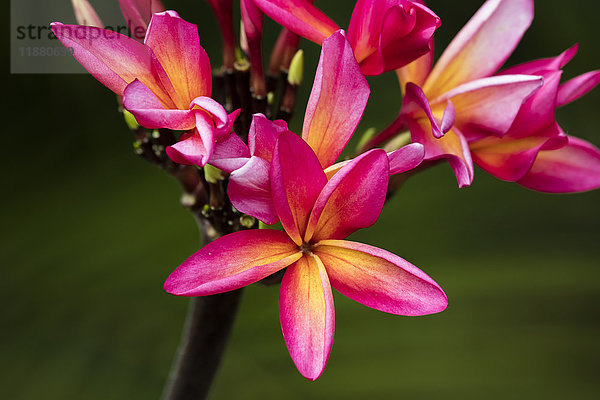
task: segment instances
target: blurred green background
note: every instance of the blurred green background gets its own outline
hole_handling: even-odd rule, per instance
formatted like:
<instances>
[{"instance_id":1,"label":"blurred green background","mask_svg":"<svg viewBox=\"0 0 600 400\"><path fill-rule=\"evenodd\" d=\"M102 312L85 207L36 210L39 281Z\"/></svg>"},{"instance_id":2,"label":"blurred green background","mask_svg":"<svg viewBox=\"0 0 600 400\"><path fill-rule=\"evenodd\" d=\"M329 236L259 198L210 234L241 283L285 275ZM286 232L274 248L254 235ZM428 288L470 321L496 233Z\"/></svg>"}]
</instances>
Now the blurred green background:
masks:
<instances>
[{"instance_id":1,"label":"blurred green background","mask_svg":"<svg viewBox=\"0 0 600 400\"><path fill-rule=\"evenodd\" d=\"M459 191L449 167L444 165L413 177L386 207L376 227L356 233L352 238L390 250L413 262L440 283L449 296L450 307L442 314L418 318L398 317L371 310L336 293L336 336L331 358L323 376L314 384L300 377L289 357L278 326L277 287L250 286L246 291L230 345L212 391L212 399L390 399L492 399L525 398L538 399L599 399L598 361L600 353L600 191L575 195L543 195L497 180L477 169L474 186ZM0 298L3 305L0 339L0 398L10 399L152 399L160 396L180 335L188 300L167 295L161 287L166 276L198 247L199 236L193 219L179 203L179 186L159 170L137 158L132 151L132 138L116 109L114 95L88 75L9 75L2 158L2 271ZM566 78L600 67L597 19L599 8L595 0L537 1L536 20L509 63L554 55L578 41L581 53L566 67ZM558 112L558 119L567 132L600 144L600 90ZM373 93L359 132L371 126L382 128L395 116L401 101L394 74L369 79ZM202 42L217 67L220 53L216 22L204 1L164 1L184 18L198 24ZM429 5L443 20L436 43L438 54L483 1L430 1ZM307 73L292 126L298 133L320 48L304 41ZM347 25L354 1L320 1L321 6L342 26ZM276 26L268 22L266 44L273 43Z\"/></svg>"}]
</instances>

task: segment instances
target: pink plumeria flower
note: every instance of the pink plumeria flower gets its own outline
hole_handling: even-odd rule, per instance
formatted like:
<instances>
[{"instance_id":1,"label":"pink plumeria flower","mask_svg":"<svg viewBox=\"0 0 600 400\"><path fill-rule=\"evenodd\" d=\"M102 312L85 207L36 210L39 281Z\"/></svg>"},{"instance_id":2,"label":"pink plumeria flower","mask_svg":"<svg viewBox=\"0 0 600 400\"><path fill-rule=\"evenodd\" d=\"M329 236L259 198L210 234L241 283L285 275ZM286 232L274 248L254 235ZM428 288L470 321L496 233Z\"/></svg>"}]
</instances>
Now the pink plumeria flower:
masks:
<instances>
[{"instance_id":1,"label":"pink plumeria flower","mask_svg":"<svg viewBox=\"0 0 600 400\"><path fill-rule=\"evenodd\" d=\"M330 179L345 163L334 164L350 139L362 117L370 92L368 85L353 54L352 49L341 29L324 41L320 59L304 119L302 137L316 154L320 164ZM240 211L253 216L268 224L273 224L279 219L271 200L269 171L274 147L279 136L288 130L287 124L281 120L271 122L265 116L258 114L253 117L249 135L249 148L251 156L243 167L231 172L228 187L228 194L234 206ZM392 174L404 172L419 165L424 156L424 147L420 144L412 144L388 154ZM231 161L238 163L242 162L239 158Z\"/></svg>"},{"instance_id":2,"label":"pink plumeria flower","mask_svg":"<svg viewBox=\"0 0 600 400\"><path fill-rule=\"evenodd\" d=\"M65 46L74 48L74 56L93 76L123 99L123 106L135 116L140 125L150 129L163 128L186 131L193 130L184 140L167 149L167 153L178 163L205 165L219 146L228 141L236 141L236 135L230 135L232 125L240 110L228 115L222 106L210 98L212 81L211 69L207 54L200 45L196 25L186 22L173 10L153 15L143 44L115 32L94 27L52 23L52 31Z\"/></svg>"},{"instance_id":3,"label":"pink plumeria flower","mask_svg":"<svg viewBox=\"0 0 600 400\"><path fill-rule=\"evenodd\" d=\"M402 113L398 119L408 126L413 141L424 144L426 151L425 160L447 159L454 171L460 187L468 186L473 182L474 169L467 138L477 135L491 135L501 137L507 133L524 102L542 87L543 77L517 73L498 76L492 76L511 54L533 19L533 0L488 0L457 35L432 69L432 52L400 70L398 74L404 94Z\"/></svg>"},{"instance_id":4,"label":"pink plumeria flower","mask_svg":"<svg viewBox=\"0 0 600 400\"><path fill-rule=\"evenodd\" d=\"M430 41L435 31L440 25L440 19L420 1L398 0L357 0L348 29L348 39L363 73L367 75L375 75L402 67L426 53L430 48ZM340 28L311 2L304 0L253 0L264 13L286 28L316 43L320 44Z\"/></svg>"},{"instance_id":5,"label":"pink plumeria flower","mask_svg":"<svg viewBox=\"0 0 600 400\"><path fill-rule=\"evenodd\" d=\"M576 45L556 57L534 61L515 66L503 71L502 75L515 73L537 75L544 77L544 86L524 103L509 130L503 137L491 136L467 137L474 162L487 172L500 179L518 183L531 189L545 192L560 193L585 191L600 188L600 150L586 141L566 135L555 120L555 109L577 99L593 89L600 81L600 71L591 71L560 85L562 69L578 51Z\"/></svg>"},{"instance_id":6,"label":"pink plumeria flower","mask_svg":"<svg viewBox=\"0 0 600 400\"><path fill-rule=\"evenodd\" d=\"M258 281L287 267L281 285L279 301L280 318L283 335L290 354L300 373L310 380L315 380L321 375L329 357L334 335L334 311L332 287L344 295L374 309L398 315L416 316L440 312L447 307L447 298L442 289L427 275L403 259L386 251L364 244L343 240L355 230L372 225L378 218L386 197L389 169L388 157L383 150L376 149L359 156L344 166L328 181L317 156L306 142L290 132L282 132L271 155L270 174L272 201L285 231L269 230L250 230L237 232L223 237L209 244L190 257L169 276L164 285L166 292L182 296L205 296L237 289Z\"/></svg>"}]
</instances>

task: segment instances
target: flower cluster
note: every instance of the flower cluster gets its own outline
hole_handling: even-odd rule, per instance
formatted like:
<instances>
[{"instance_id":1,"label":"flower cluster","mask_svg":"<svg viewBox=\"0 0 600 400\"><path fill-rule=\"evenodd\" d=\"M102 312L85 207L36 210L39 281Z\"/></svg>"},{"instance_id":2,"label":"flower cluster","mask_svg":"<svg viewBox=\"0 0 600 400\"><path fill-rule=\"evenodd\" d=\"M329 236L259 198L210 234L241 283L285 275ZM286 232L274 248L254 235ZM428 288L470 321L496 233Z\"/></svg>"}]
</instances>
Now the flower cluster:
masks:
<instances>
[{"instance_id":1,"label":"flower cluster","mask_svg":"<svg viewBox=\"0 0 600 400\"><path fill-rule=\"evenodd\" d=\"M226 184L227 198L234 210L270 225L280 222L283 229L244 229L223 236L194 253L169 276L164 286L168 293L183 296L204 296L234 290L285 271L281 283L279 306L282 333L291 356L301 374L314 381L323 373L333 343L334 315L332 289L369 307L392 314L412 316L436 313L447 308L447 297L439 285L419 269L398 256L372 246L345 240L351 233L376 223L388 195L390 175L407 174L447 159L461 188L473 184L474 163L497 178L543 192L576 192L600 188L600 149L565 133L555 120L555 109L579 98L600 83L600 71L592 71L561 84L562 69L576 53L576 46L554 58L538 60L500 70L533 20L533 0L487 0L433 65L433 36L441 21L422 1L396 0L357 1L346 33L310 1L241 0L242 30L241 46L249 60L235 56L231 1L210 1L223 32L225 74L233 68L250 70L247 83L253 102L211 98L213 75L208 57L200 43L196 26L183 20L175 11L165 11L160 2L120 1L125 17L145 33L143 43L123 35L100 35L101 21L86 0L73 1L80 25L52 24L52 31L64 45L75 49L74 56L95 78L122 98L122 105L144 128L179 131L178 140L165 149L173 163L216 169ZM301 35L323 47L305 113L301 136L290 132L285 119L275 119L263 106L274 92L269 78L281 68L289 72L291 94L300 68L291 61ZM356 157L337 162L361 120L371 92L364 75L377 75L396 70L404 102L398 116L388 128L363 139ZM264 14L284 27L273 51L267 74L263 72L261 40ZM249 115L245 133L242 116Z\"/></svg>"}]
</instances>

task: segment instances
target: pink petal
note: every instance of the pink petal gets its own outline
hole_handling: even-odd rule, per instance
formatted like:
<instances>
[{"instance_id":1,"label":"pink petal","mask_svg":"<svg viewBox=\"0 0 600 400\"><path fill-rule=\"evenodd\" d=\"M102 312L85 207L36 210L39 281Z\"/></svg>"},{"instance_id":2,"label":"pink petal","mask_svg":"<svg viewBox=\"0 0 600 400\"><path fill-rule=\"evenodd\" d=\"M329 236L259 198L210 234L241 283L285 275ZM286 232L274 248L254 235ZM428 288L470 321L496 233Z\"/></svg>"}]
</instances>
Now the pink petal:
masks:
<instances>
[{"instance_id":1,"label":"pink petal","mask_svg":"<svg viewBox=\"0 0 600 400\"><path fill-rule=\"evenodd\" d=\"M165 9L159 0L119 0L120 7L134 38L140 40L144 38L153 13L163 12Z\"/></svg>"},{"instance_id":2,"label":"pink petal","mask_svg":"<svg viewBox=\"0 0 600 400\"><path fill-rule=\"evenodd\" d=\"M457 178L458 183L460 188L468 186L472 183L474 175L474 170L472 160L467 141L458 129L454 128L445 134L444 137L438 139L433 136L430 123L427 119L423 118L418 120L409 120L409 129L411 133L411 138L413 142L421 143L425 148L425 160L447 159Z\"/></svg>"},{"instance_id":3,"label":"pink petal","mask_svg":"<svg viewBox=\"0 0 600 400\"><path fill-rule=\"evenodd\" d=\"M270 162L272 158L273 152L278 138L281 133L290 131L289 130L286 122L282 120L271 121L262 114L254 114L249 132L248 140L248 144L251 154L262 158Z\"/></svg>"},{"instance_id":4,"label":"pink petal","mask_svg":"<svg viewBox=\"0 0 600 400\"><path fill-rule=\"evenodd\" d=\"M326 239L343 239L358 229L368 227L375 223L381 213L387 192L389 176L389 164L387 155L382 149L374 149L357 157L348 163L328 181L314 204L304 239L305 242L314 242Z\"/></svg>"},{"instance_id":5,"label":"pink petal","mask_svg":"<svg viewBox=\"0 0 600 400\"><path fill-rule=\"evenodd\" d=\"M433 113L428 99L420 87L409 82L406 86L406 92L403 100L402 113L414 119L419 117L424 113L431 123L433 137L440 138L451 128L455 121L456 115L456 111L454 105L448 101L444 110L442 119L438 122Z\"/></svg>"},{"instance_id":6,"label":"pink petal","mask_svg":"<svg viewBox=\"0 0 600 400\"><path fill-rule=\"evenodd\" d=\"M575 45L566 50L559 55L554 57L536 60L524 63L505 69L498 74L500 75L518 74L527 75L538 75L544 71L557 71L564 67L576 54L578 50L578 45Z\"/></svg>"},{"instance_id":7,"label":"pink petal","mask_svg":"<svg viewBox=\"0 0 600 400\"><path fill-rule=\"evenodd\" d=\"M423 88L430 98L434 98L447 91L459 85L472 80L489 76L495 72L508 58L533 20L533 0L488 0L461 30L446 49L433 69Z\"/></svg>"},{"instance_id":8,"label":"pink petal","mask_svg":"<svg viewBox=\"0 0 600 400\"><path fill-rule=\"evenodd\" d=\"M193 113L188 110L166 109L149 88L140 81L136 79L125 88L123 95L123 106L135 116L139 124L150 129L159 129L163 128L175 130L188 130L194 128L196 123Z\"/></svg>"},{"instance_id":9,"label":"pink petal","mask_svg":"<svg viewBox=\"0 0 600 400\"><path fill-rule=\"evenodd\" d=\"M176 108L165 89L159 77L158 67L152 61L154 56L151 50L147 47L133 39L115 32L99 28L73 25L66 25L59 23L53 23L51 29L58 39L67 47L73 48L73 55L87 71L116 94L122 96L127 85L137 79L149 88L166 108Z\"/></svg>"},{"instance_id":10,"label":"pink petal","mask_svg":"<svg viewBox=\"0 0 600 400\"><path fill-rule=\"evenodd\" d=\"M195 128L191 134L182 135L179 142L166 148L166 152L171 160L179 164L204 166L209 158L209 154L199 133Z\"/></svg>"},{"instance_id":11,"label":"pink petal","mask_svg":"<svg viewBox=\"0 0 600 400\"><path fill-rule=\"evenodd\" d=\"M280 289L279 307L282 332L291 357L299 371L306 378L313 381L317 379L322 373L328 360L333 342L334 330L334 304L329 279L321 261L315 255L305 255L286 270Z\"/></svg>"},{"instance_id":12,"label":"pink petal","mask_svg":"<svg viewBox=\"0 0 600 400\"><path fill-rule=\"evenodd\" d=\"M502 138L490 137L474 142L470 145L473 159L476 164L490 174L500 179L507 181L517 181L522 178L531 168L538 154L548 143L556 140L560 137L562 142L559 146L565 146L567 139L561 133L553 122L551 125L530 136L519 137L506 136Z\"/></svg>"},{"instance_id":13,"label":"pink petal","mask_svg":"<svg viewBox=\"0 0 600 400\"><path fill-rule=\"evenodd\" d=\"M370 90L366 81L355 59L350 45L345 38L343 31L338 31L323 42L323 46L304 120L302 137L310 145L317 155L324 169L334 163L343 150L356 128L361 118L369 96Z\"/></svg>"},{"instance_id":14,"label":"pink petal","mask_svg":"<svg viewBox=\"0 0 600 400\"><path fill-rule=\"evenodd\" d=\"M505 135L515 138L525 137L535 135L537 131L555 126L555 113L557 94L562 73L560 70L555 71L547 70L541 73L544 80L542 87L538 90L523 103L509 130Z\"/></svg>"},{"instance_id":15,"label":"pink petal","mask_svg":"<svg viewBox=\"0 0 600 400\"><path fill-rule=\"evenodd\" d=\"M390 175L399 174L414 169L422 163L425 155L425 149L423 145L419 143L411 143L395 151L388 153Z\"/></svg>"},{"instance_id":16,"label":"pink petal","mask_svg":"<svg viewBox=\"0 0 600 400\"><path fill-rule=\"evenodd\" d=\"M241 111L241 109L237 109L230 114L227 113L225 109L221 104L209 97L202 96L196 98L190 103L189 108L191 110L201 109L207 113L213 121L214 127L215 140L219 141L227 138L230 134L234 123Z\"/></svg>"},{"instance_id":17,"label":"pink petal","mask_svg":"<svg viewBox=\"0 0 600 400\"><path fill-rule=\"evenodd\" d=\"M566 82L559 87L557 102L557 107L560 107L576 100L586 94L597 86L600 82L600 70L595 70L581 75Z\"/></svg>"},{"instance_id":18,"label":"pink petal","mask_svg":"<svg viewBox=\"0 0 600 400\"><path fill-rule=\"evenodd\" d=\"M200 45L196 25L187 22L180 18L175 12L168 11L154 14L150 23L144 43L151 48L165 71L174 89L173 99L178 109L186 109L192 100L199 96L210 96L211 92L212 76L208 56Z\"/></svg>"},{"instance_id":19,"label":"pink petal","mask_svg":"<svg viewBox=\"0 0 600 400\"><path fill-rule=\"evenodd\" d=\"M540 152L528 174L517 183L534 190L550 193L564 193L581 192L600 188L600 149L583 140L569 136L567 145L560 149Z\"/></svg>"},{"instance_id":20,"label":"pink petal","mask_svg":"<svg viewBox=\"0 0 600 400\"><path fill-rule=\"evenodd\" d=\"M263 68L262 55L262 41L263 23L264 17L262 11L255 5L254 0L240 0L240 6L244 32L245 44L244 50L248 56L250 62L252 78L251 80L255 94L262 96L266 95L266 91ZM259 85L257 88L255 85Z\"/></svg>"},{"instance_id":21,"label":"pink petal","mask_svg":"<svg viewBox=\"0 0 600 400\"><path fill-rule=\"evenodd\" d=\"M301 245L311 210L320 192L327 182L326 177L316 156L307 143L292 133L284 132L279 137L272 159L270 174L272 198L275 208L285 230L296 244Z\"/></svg>"},{"instance_id":22,"label":"pink petal","mask_svg":"<svg viewBox=\"0 0 600 400\"><path fill-rule=\"evenodd\" d=\"M270 163L259 157L253 156L244 166L232 172L230 176L227 191L232 204L236 209L243 213L253 216L267 224L271 225L277 222L279 218L274 207L271 192L269 172L270 168Z\"/></svg>"},{"instance_id":23,"label":"pink petal","mask_svg":"<svg viewBox=\"0 0 600 400\"><path fill-rule=\"evenodd\" d=\"M79 25L91 26L101 28L105 27L95 10L87 0L71 0L72 5L74 9L75 15L77 21Z\"/></svg>"},{"instance_id":24,"label":"pink petal","mask_svg":"<svg viewBox=\"0 0 600 400\"><path fill-rule=\"evenodd\" d=\"M173 272L167 279L164 285L165 290L172 294L182 296L204 296L234 290L248 285L266 277L297 261L303 255L284 232L269 229L261 230L256 230L239 231L222 237L208 244L190 257Z\"/></svg>"},{"instance_id":25,"label":"pink petal","mask_svg":"<svg viewBox=\"0 0 600 400\"><path fill-rule=\"evenodd\" d=\"M520 75L504 75L475 80L461 85L446 93L435 101L444 102L450 100L456 109L456 120L454 124L465 136L469 137L473 134L485 134L501 136L507 132L525 101L543 85L543 78L538 76Z\"/></svg>"},{"instance_id":26,"label":"pink petal","mask_svg":"<svg viewBox=\"0 0 600 400\"><path fill-rule=\"evenodd\" d=\"M235 134L231 134L224 140L216 142L213 155L209 161L210 164L228 173L231 173L236 170L243 167L250 159L250 153L245 143Z\"/></svg>"},{"instance_id":27,"label":"pink petal","mask_svg":"<svg viewBox=\"0 0 600 400\"><path fill-rule=\"evenodd\" d=\"M339 240L327 240L318 243L313 252L322 260L333 287L344 295L362 304L381 311L398 315L415 316L430 314L440 312L446 308L448 303L446 295L437 283L416 267L400 257L381 249L361 243Z\"/></svg>"},{"instance_id":28,"label":"pink petal","mask_svg":"<svg viewBox=\"0 0 600 400\"><path fill-rule=\"evenodd\" d=\"M430 51L431 40L435 31L440 25L440 19L430 10L424 6L413 3L407 0L400 0L387 10L383 20L376 25L381 27L379 32L373 32L378 40L376 48L369 53L363 52L353 46L362 71L366 75L376 75L405 66Z\"/></svg>"},{"instance_id":29,"label":"pink petal","mask_svg":"<svg viewBox=\"0 0 600 400\"><path fill-rule=\"evenodd\" d=\"M254 3L267 15L281 25L302 36L318 44L320 44L333 33L340 28L322 12L308 1L304 0L254 0Z\"/></svg>"}]
</instances>

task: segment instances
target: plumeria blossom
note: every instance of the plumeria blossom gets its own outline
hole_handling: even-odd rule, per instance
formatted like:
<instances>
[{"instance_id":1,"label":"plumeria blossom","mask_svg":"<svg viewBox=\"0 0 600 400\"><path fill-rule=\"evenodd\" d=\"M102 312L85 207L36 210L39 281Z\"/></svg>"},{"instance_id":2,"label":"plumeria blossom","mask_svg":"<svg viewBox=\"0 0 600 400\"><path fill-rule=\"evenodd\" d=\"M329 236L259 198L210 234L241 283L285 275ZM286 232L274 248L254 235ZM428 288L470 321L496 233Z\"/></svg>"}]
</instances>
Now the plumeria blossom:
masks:
<instances>
[{"instance_id":1,"label":"plumeria blossom","mask_svg":"<svg viewBox=\"0 0 600 400\"><path fill-rule=\"evenodd\" d=\"M205 165L219 146L236 139L236 135L230 135L232 125L240 110L228 114L220 104L210 98L212 81L211 69L207 54L200 45L196 25L186 22L174 11L167 11L153 15L143 44L113 31L92 27L52 23L52 31L65 46L74 48L74 57L98 80L118 95L123 97L123 106L135 116L140 125L150 129L164 128L191 132L183 136L183 140L167 149L169 156L179 163Z\"/></svg>"},{"instance_id":2,"label":"plumeria blossom","mask_svg":"<svg viewBox=\"0 0 600 400\"><path fill-rule=\"evenodd\" d=\"M359 123L368 99L370 90L342 29L324 41L322 50L304 120L302 137L316 154L322 169L326 170L327 177L331 178L346 162L334 164L344 149ZM271 200L269 170L276 141L281 134L289 131L286 122L281 120L269 121L264 115L256 114L253 118L249 134L249 144L250 157L243 167L231 172L228 188L228 194L233 204L238 210L253 216L268 224L272 224L278 221L278 215ZM392 174L404 172L419 165L424 156L424 147L420 144L412 144L388 154ZM238 163L243 162L239 158L233 161Z\"/></svg>"},{"instance_id":3,"label":"plumeria blossom","mask_svg":"<svg viewBox=\"0 0 600 400\"><path fill-rule=\"evenodd\" d=\"M574 48L553 59L535 61L495 73L510 55L533 20L533 0L488 0L453 40L432 70L432 53L399 70L398 75L404 93L403 108L397 121L407 126L414 142L422 143L426 150L425 160L447 159L454 171L460 187L471 185L473 178L473 161L500 179L519 182L528 187L546 191L580 191L598 186L598 158L589 144L582 150L579 140L568 140L554 120L554 110L559 104L559 91L560 69L574 54ZM571 91L577 93L573 100L592 88L598 82L598 73L592 72L565 84L563 91ZM573 151L581 160L567 162L561 154L567 154L568 148L555 153L557 165L553 167L546 160L550 159L545 152L563 147L568 142L574 143ZM561 176L562 187L533 183L533 175L540 177L540 167L550 174ZM534 161L539 154L540 160L533 169ZM531 168L533 174L524 178ZM379 142L387 137L378 137Z\"/></svg>"},{"instance_id":4,"label":"plumeria blossom","mask_svg":"<svg viewBox=\"0 0 600 400\"><path fill-rule=\"evenodd\" d=\"M420 1L398 0L357 0L348 29L348 39L363 73L367 75L376 75L399 68L418 58L430 50L430 42L435 30L440 26L440 19ZM286 28L316 43L320 44L340 28L311 2L304 0L253 0L264 13Z\"/></svg>"},{"instance_id":5,"label":"plumeria blossom","mask_svg":"<svg viewBox=\"0 0 600 400\"><path fill-rule=\"evenodd\" d=\"M246 230L227 235L209 244L190 257L169 276L164 285L166 292L182 296L204 296L237 289L258 281L286 267L280 291L279 307L282 332L290 354L300 373L312 381L320 376L329 357L334 335L334 311L332 287L344 295L374 309L398 315L416 316L440 312L447 307L447 299L442 289L427 275L403 259L386 251L364 244L343 240L355 230L372 225L378 218L386 197L389 170L388 155L379 148L368 152L347 163L328 181L320 161L306 141L289 132L283 132L278 137L272 156L270 175L272 202L285 231L269 230Z\"/></svg>"},{"instance_id":6,"label":"plumeria blossom","mask_svg":"<svg viewBox=\"0 0 600 400\"><path fill-rule=\"evenodd\" d=\"M522 64L504 70L502 74L515 73L537 75L544 77L544 86L523 104L509 131L502 137L488 136L468 138L470 149L475 163L489 173L503 180L515 182L537 191L560 193L585 191L600 187L600 150L586 141L570 136L565 135L561 127L555 122L555 109L576 100L594 88L600 81L600 71L591 71L560 85L561 70L572 58L577 51L577 45L555 57Z\"/></svg>"},{"instance_id":7,"label":"plumeria blossom","mask_svg":"<svg viewBox=\"0 0 600 400\"><path fill-rule=\"evenodd\" d=\"M488 0L453 40L432 69L432 56L431 52L398 72L404 94L402 111L399 118L407 124L414 142L422 143L426 150L425 160L447 159L454 171L460 187L471 185L473 178L473 164L466 137L476 134L483 134L501 137L507 132L525 100L543 85L543 77L520 74L492 76L511 54L533 19L533 0Z\"/></svg>"}]
</instances>

